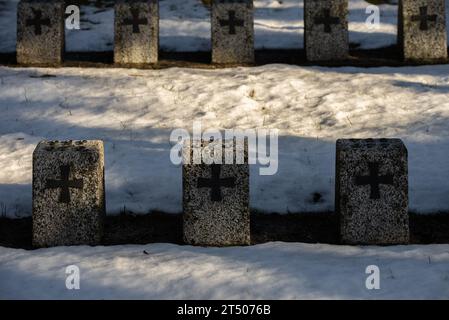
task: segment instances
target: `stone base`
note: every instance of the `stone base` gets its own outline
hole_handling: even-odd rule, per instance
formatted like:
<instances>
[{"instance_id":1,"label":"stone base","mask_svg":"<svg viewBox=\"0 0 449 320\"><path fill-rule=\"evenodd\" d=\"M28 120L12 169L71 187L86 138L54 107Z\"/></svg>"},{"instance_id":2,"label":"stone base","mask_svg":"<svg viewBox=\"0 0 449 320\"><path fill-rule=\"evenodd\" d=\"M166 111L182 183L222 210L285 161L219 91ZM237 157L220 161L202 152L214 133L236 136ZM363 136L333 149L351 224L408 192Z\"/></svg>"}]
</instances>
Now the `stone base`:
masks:
<instances>
[{"instance_id":1,"label":"stone base","mask_svg":"<svg viewBox=\"0 0 449 320\"><path fill-rule=\"evenodd\" d=\"M340 226L341 242L348 244L370 244L374 245L393 244L405 244L409 242L408 189L407 150L400 139L351 139L349 140L338 140L336 150L336 210L340 218Z\"/></svg>"},{"instance_id":2,"label":"stone base","mask_svg":"<svg viewBox=\"0 0 449 320\"><path fill-rule=\"evenodd\" d=\"M183 167L183 235L185 243L194 245L215 246L250 245L249 182L249 168L246 146L243 164L196 164L192 161L184 162ZM186 146L183 150L184 160L186 155L192 152L191 146ZM211 184L220 179L220 188L212 188ZM203 149L211 147L214 143L204 143Z\"/></svg>"},{"instance_id":3,"label":"stone base","mask_svg":"<svg viewBox=\"0 0 449 320\"><path fill-rule=\"evenodd\" d=\"M42 141L36 148L33 155L33 246L40 247L78 245L94 245L100 242L103 230L103 221L105 213L104 157L103 143L99 141L78 141L54 142ZM68 185L68 188L62 187Z\"/></svg>"},{"instance_id":4,"label":"stone base","mask_svg":"<svg viewBox=\"0 0 449 320\"><path fill-rule=\"evenodd\" d=\"M306 56L309 61L317 61L344 60L348 58L349 50L348 20L348 0L305 0L304 5L305 32L304 36Z\"/></svg>"},{"instance_id":5,"label":"stone base","mask_svg":"<svg viewBox=\"0 0 449 320\"><path fill-rule=\"evenodd\" d=\"M398 43L403 53L404 60L425 63L446 62L448 57L445 7L445 0L401 0L399 5L398 28ZM428 21L421 23L418 17L426 13L429 17Z\"/></svg>"},{"instance_id":6,"label":"stone base","mask_svg":"<svg viewBox=\"0 0 449 320\"><path fill-rule=\"evenodd\" d=\"M63 1L57 1L51 2L43 0L23 0L18 4L17 25L17 63L23 65L35 65L50 66L59 65L62 61L64 50L65 41L64 18L65 9Z\"/></svg>"},{"instance_id":7,"label":"stone base","mask_svg":"<svg viewBox=\"0 0 449 320\"><path fill-rule=\"evenodd\" d=\"M214 0L212 4L211 15L211 31L212 53L212 63L221 64L253 64L255 59L254 50L254 35L253 0Z\"/></svg>"},{"instance_id":8,"label":"stone base","mask_svg":"<svg viewBox=\"0 0 449 320\"><path fill-rule=\"evenodd\" d=\"M126 65L133 64L139 65L144 64L158 63L159 39L159 7L158 0L134 0L121 0L116 3L115 8L115 31L114 54L114 63Z\"/></svg>"}]
</instances>

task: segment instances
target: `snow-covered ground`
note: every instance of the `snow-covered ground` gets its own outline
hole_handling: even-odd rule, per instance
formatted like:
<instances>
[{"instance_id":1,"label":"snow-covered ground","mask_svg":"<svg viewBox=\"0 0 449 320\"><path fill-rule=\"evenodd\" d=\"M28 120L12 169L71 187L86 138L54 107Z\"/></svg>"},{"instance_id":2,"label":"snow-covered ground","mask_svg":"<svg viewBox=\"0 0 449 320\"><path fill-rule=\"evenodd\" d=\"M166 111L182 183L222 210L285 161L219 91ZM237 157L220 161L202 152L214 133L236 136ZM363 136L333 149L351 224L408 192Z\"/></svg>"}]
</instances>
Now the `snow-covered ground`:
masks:
<instances>
[{"instance_id":1,"label":"snow-covered ground","mask_svg":"<svg viewBox=\"0 0 449 320\"><path fill-rule=\"evenodd\" d=\"M449 299L449 245L377 247L355 247L292 243L269 243L250 247L216 248L202 248L167 244L135 245L104 247L61 247L31 251L0 248L0 299L298 299ZM66 290L66 268L71 264L80 268L80 290ZM369 265L376 265L380 270L380 290L368 290L365 285L368 275L364 272Z\"/></svg>"},{"instance_id":2,"label":"snow-covered ground","mask_svg":"<svg viewBox=\"0 0 449 320\"><path fill-rule=\"evenodd\" d=\"M0 216L21 217L31 215L31 189L32 151L41 139L102 139L105 143L107 202L107 213L114 214L125 208L141 214L154 210L181 212L181 167L171 164L169 136L173 129L184 128L190 131L194 121L201 121L203 128L240 128L279 129L279 172L272 176L258 176L258 166L251 166L250 191L252 208L267 212L316 212L333 210L334 192L335 140L339 138L396 137L403 139L409 151L410 209L421 213L449 211L449 98L449 65L395 68L330 68L269 65L263 67L208 70L176 68L160 70L110 69L76 69L0 68ZM380 299L449 299L449 245L373 247L357 247L292 243L267 243L250 247L210 248L159 244L101 247L60 247L30 251L0 247L0 299L96 299L113 298L134 299ZM210 34L207 10L196 1L161 0L161 45L164 50L208 50ZM302 3L295 0L257 0L256 5L256 48L298 48L302 46ZM380 47L395 43L396 11L395 6L381 5L382 23L380 30L369 30L364 23L366 3L360 0L350 0L350 40L366 48ZM67 32L67 46L70 51L112 50L112 12L85 8L87 13L83 31ZM0 52L15 51L15 0L9 0L0 15ZM66 290L66 268L76 264L81 270L81 290ZM380 267L380 290L366 290L366 270L370 264Z\"/></svg>"},{"instance_id":3,"label":"snow-covered ground","mask_svg":"<svg viewBox=\"0 0 449 320\"><path fill-rule=\"evenodd\" d=\"M181 212L181 168L172 164L169 155L171 147L169 137L174 128L192 129L193 121L201 121L203 128L231 129L262 128L279 130L279 172L272 176L260 176L257 165L251 167L250 188L250 207L269 212L315 212L333 210L334 199L335 141L339 138L397 137L403 139L409 151L410 209L422 213L449 210L449 136L449 65L394 68L330 68L269 65L263 67L208 70L176 68L160 70L110 69L28 69L0 67L0 213L11 217L31 215L31 174L33 150L40 139L102 139L105 143L107 200L108 213L116 213L125 208L140 213L155 209L167 212ZM320 201L314 201L315 192L321 195Z\"/></svg>"},{"instance_id":4,"label":"snow-covered ground","mask_svg":"<svg viewBox=\"0 0 449 320\"><path fill-rule=\"evenodd\" d=\"M169 51L205 51L210 50L210 13L200 0L160 0L160 45L162 50ZM255 48L303 48L304 25L303 16L303 1L295 0L255 0ZM366 9L370 4L362 0L349 0L350 13L349 18L350 42L359 44L361 48L378 48L396 43L397 21L397 5L380 5L380 24L378 29L371 29L365 22L370 13L366 14ZM85 13L81 26L81 30L66 30L66 43L68 51L107 51L113 49L113 9L99 10L94 7L83 6L81 10ZM15 52L16 30L16 8L19 0L3 0L5 8L0 13L0 52ZM446 4L449 9L449 0ZM446 11L449 16L449 10Z\"/></svg>"}]
</instances>

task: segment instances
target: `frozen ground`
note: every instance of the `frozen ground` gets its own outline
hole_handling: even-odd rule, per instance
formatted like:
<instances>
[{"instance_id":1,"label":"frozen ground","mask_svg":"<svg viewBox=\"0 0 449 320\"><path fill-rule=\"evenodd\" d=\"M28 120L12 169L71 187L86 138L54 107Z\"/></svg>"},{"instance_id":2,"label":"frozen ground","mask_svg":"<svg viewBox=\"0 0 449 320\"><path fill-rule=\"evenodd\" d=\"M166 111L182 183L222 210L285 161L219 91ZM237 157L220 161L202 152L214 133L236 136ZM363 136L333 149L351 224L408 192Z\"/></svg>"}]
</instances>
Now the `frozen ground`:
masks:
<instances>
[{"instance_id":1,"label":"frozen ground","mask_svg":"<svg viewBox=\"0 0 449 320\"><path fill-rule=\"evenodd\" d=\"M160 45L162 50L169 51L205 51L210 50L210 14L207 8L203 6L200 0L160 0ZM303 2L298 0L256 0L255 5L255 42L256 48L303 48L304 23L303 18ZM397 15L397 5L380 5L380 25L378 29L371 29L365 22L368 16L366 9L369 4L362 0L349 0L350 13L349 18L350 41L367 49L387 46L396 43ZM68 51L107 51L113 48L113 9L101 10L86 6L81 8L85 12L81 26L82 30L67 31L67 38L66 42ZM0 52L15 52L16 26L16 7L18 0L1 0L0 5L3 1L4 8L0 13Z\"/></svg>"},{"instance_id":2,"label":"frozen ground","mask_svg":"<svg viewBox=\"0 0 449 320\"><path fill-rule=\"evenodd\" d=\"M248 247L220 248L203 248L166 244L134 245L107 247L62 247L30 251L0 248L0 299L298 299L449 299L449 245L378 247L352 247L278 242ZM65 270L68 265L77 265L80 270L80 290L67 290L65 285L66 277ZM365 284L368 275L365 271L368 265L377 265L380 270L380 290L367 290Z\"/></svg>"},{"instance_id":3,"label":"frozen ground","mask_svg":"<svg viewBox=\"0 0 449 320\"><path fill-rule=\"evenodd\" d=\"M181 168L170 163L169 153L172 146L169 142L170 133L176 128L192 129L193 121L201 121L203 129L252 128L279 129L279 169L277 175L260 177L257 165L251 168L250 207L269 212L319 212L333 210L334 192L335 141L339 138L398 137L403 139L409 151L410 210L424 213L449 210L449 168L448 164L449 144L449 65L395 68L329 68L268 65L263 67L208 70L174 68L162 70L109 69L15 69L0 67L0 214L12 217L31 215L31 180L32 152L40 139L102 139L105 143L107 199L107 213L116 213L125 208L140 213L156 210L181 212Z\"/></svg>"}]
</instances>

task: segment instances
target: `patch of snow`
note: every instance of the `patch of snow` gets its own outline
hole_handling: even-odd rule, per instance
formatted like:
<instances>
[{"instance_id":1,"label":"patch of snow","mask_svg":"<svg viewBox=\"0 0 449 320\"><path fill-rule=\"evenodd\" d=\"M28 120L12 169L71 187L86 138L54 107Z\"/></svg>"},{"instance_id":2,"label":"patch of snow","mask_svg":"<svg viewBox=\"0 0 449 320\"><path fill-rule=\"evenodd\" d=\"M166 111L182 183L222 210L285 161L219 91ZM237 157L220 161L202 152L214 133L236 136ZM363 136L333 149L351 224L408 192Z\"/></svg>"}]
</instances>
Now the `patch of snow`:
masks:
<instances>
[{"instance_id":1,"label":"patch of snow","mask_svg":"<svg viewBox=\"0 0 449 320\"><path fill-rule=\"evenodd\" d=\"M17 6L20 0L5 0L0 3L0 52L15 52L16 48L17 22Z\"/></svg>"},{"instance_id":2,"label":"patch of snow","mask_svg":"<svg viewBox=\"0 0 449 320\"><path fill-rule=\"evenodd\" d=\"M0 247L0 299L449 299L449 245L374 247L354 247L317 244L285 243L275 242L248 247L206 248L165 244L133 245L105 247L60 247L30 251L4 248ZM80 290L66 290L66 267L70 265L77 265L80 270ZM380 290L367 290L365 284L368 275L365 271L368 265L377 265L380 270Z\"/></svg>"},{"instance_id":3,"label":"patch of snow","mask_svg":"<svg viewBox=\"0 0 449 320\"><path fill-rule=\"evenodd\" d=\"M449 151L449 69L449 65L394 68L329 68L268 65L263 67L210 70L175 68L160 70L110 69L75 69L0 68L0 208L2 213L10 217L31 215L31 161L32 151L40 139L101 139L105 141L107 209L109 214L117 213L124 208L140 213L156 210L168 212L182 212L181 167L171 164L169 154L171 147L169 137L173 129L184 128L191 131L194 121L201 121L204 129L245 129L250 128L279 129L279 170L275 176L259 176L258 165L251 166L250 189L250 204L252 208L268 212L322 212L334 209L335 140L339 138L395 137L403 139L409 151L409 201L411 210L423 213L449 210L449 167L446 162ZM321 195L320 201L312 201L316 192Z\"/></svg>"}]
</instances>

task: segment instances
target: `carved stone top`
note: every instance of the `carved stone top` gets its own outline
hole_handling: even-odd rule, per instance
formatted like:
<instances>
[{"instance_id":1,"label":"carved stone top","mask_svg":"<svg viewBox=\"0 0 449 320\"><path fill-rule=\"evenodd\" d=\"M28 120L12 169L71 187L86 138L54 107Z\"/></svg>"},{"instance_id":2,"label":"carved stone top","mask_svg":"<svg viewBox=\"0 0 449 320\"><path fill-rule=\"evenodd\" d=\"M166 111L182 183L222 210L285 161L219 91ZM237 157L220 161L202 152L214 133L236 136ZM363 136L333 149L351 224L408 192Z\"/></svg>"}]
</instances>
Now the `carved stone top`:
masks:
<instances>
[{"instance_id":1,"label":"carved stone top","mask_svg":"<svg viewBox=\"0 0 449 320\"><path fill-rule=\"evenodd\" d=\"M98 140L67 140L63 141L55 140L50 141L41 141L36 148L35 153L48 152L56 152L60 151L71 150L79 152L90 151L98 150L102 146L103 142Z\"/></svg>"}]
</instances>

